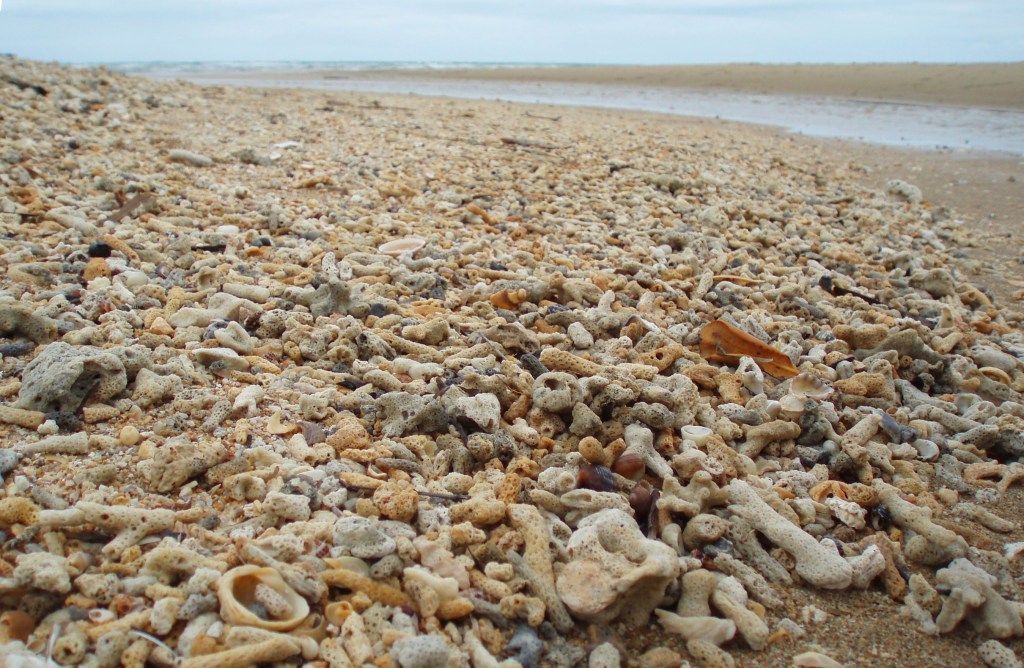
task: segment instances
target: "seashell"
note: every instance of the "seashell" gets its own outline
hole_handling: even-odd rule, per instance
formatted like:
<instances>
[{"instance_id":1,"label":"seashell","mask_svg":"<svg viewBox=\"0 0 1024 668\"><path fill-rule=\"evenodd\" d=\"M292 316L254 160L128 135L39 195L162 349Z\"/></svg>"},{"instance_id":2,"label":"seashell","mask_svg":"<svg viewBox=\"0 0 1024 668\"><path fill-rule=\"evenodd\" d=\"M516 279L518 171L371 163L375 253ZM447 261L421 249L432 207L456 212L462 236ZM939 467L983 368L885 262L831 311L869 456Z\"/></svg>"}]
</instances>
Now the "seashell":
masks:
<instances>
[{"instance_id":1,"label":"seashell","mask_svg":"<svg viewBox=\"0 0 1024 668\"><path fill-rule=\"evenodd\" d=\"M19 641L26 642L36 627L34 619L28 614L19 610L8 610L0 615L0 642L5 643L13 641Z\"/></svg>"},{"instance_id":2,"label":"seashell","mask_svg":"<svg viewBox=\"0 0 1024 668\"><path fill-rule=\"evenodd\" d=\"M693 442L698 446L702 446L713 433L711 428L695 425L686 425L681 428L681 437L685 440L689 440Z\"/></svg>"},{"instance_id":3,"label":"seashell","mask_svg":"<svg viewBox=\"0 0 1024 668\"><path fill-rule=\"evenodd\" d=\"M917 439L910 444L917 450L918 454L917 458L923 461L929 462L936 461L941 454L940 448L935 442L928 439Z\"/></svg>"},{"instance_id":4,"label":"seashell","mask_svg":"<svg viewBox=\"0 0 1024 668\"><path fill-rule=\"evenodd\" d=\"M325 606L324 612L324 616L327 622L340 628L348 617L354 612L352 604L348 601L339 601L330 603Z\"/></svg>"},{"instance_id":5,"label":"seashell","mask_svg":"<svg viewBox=\"0 0 1024 668\"><path fill-rule=\"evenodd\" d=\"M638 480L644 475L646 468L643 458L632 452L625 452L615 462L612 467L613 472L626 478L634 481Z\"/></svg>"},{"instance_id":6,"label":"seashell","mask_svg":"<svg viewBox=\"0 0 1024 668\"><path fill-rule=\"evenodd\" d=\"M697 639L704 640L718 646L733 638L737 628L734 621L707 616L691 616L685 617L666 610L659 609L654 611L661 625L668 631L680 635L686 640Z\"/></svg>"},{"instance_id":7,"label":"seashell","mask_svg":"<svg viewBox=\"0 0 1024 668\"><path fill-rule=\"evenodd\" d=\"M789 394L779 399L779 409L780 415L791 420L797 420L804 414L806 398L793 394Z\"/></svg>"},{"instance_id":8,"label":"seashell","mask_svg":"<svg viewBox=\"0 0 1024 668\"><path fill-rule=\"evenodd\" d=\"M818 652L812 651L808 651L792 657L792 666L800 668L840 668L842 664L828 656Z\"/></svg>"},{"instance_id":9,"label":"seashell","mask_svg":"<svg viewBox=\"0 0 1024 668\"><path fill-rule=\"evenodd\" d=\"M826 399L831 396L834 390L825 380L811 373L801 373L793 378L789 387L790 394L803 398L809 398L821 400Z\"/></svg>"},{"instance_id":10,"label":"seashell","mask_svg":"<svg viewBox=\"0 0 1024 668\"><path fill-rule=\"evenodd\" d=\"M290 632L293 637L306 638L312 639L318 642L327 637L327 627L330 623L324 614L313 612L297 627Z\"/></svg>"},{"instance_id":11,"label":"seashell","mask_svg":"<svg viewBox=\"0 0 1024 668\"><path fill-rule=\"evenodd\" d=\"M343 569L351 571L364 576L368 576L370 571L369 565L361 558L350 556L344 556L340 557L325 557L324 561L330 569Z\"/></svg>"},{"instance_id":12,"label":"seashell","mask_svg":"<svg viewBox=\"0 0 1024 668\"><path fill-rule=\"evenodd\" d=\"M978 369L978 372L982 375L992 380L1009 386L1012 382L1010 375L1004 370L994 367L986 366Z\"/></svg>"},{"instance_id":13,"label":"seashell","mask_svg":"<svg viewBox=\"0 0 1024 668\"><path fill-rule=\"evenodd\" d=\"M287 584L275 569L249 565L245 565L227 571L218 581L217 594L221 604L220 611L221 617L228 623L257 627L274 631L290 631L303 623L309 613L309 606L306 600Z\"/></svg>"},{"instance_id":14,"label":"seashell","mask_svg":"<svg viewBox=\"0 0 1024 668\"><path fill-rule=\"evenodd\" d=\"M276 411L269 419L267 425L267 431L276 435L284 435L294 433L300 430L299 425L290 424L283 421L283 416L281 411Z\"/></svg>"},{"instance_id":15,"label":"seashell","mask_svg":"<svg viewBox=\"0 0 1024 668\"><path fill-rule=\"evenodd\" d=\"M379 253L393 257L398 257L406 253L412 253L426 245L426 241L418 237L407 237L400 239L392 240L381 245L377 248Z\"/></svg>"},{"instance_id":16,"label":"seashell","mask_svg":"<svg viewBox=\"0 0 1024 668\"><path fill-rule=\"evenodd\" d=\"M514 310L521 304L527 300L527 291L524 289L513 290L509 289L504 289L490 296L490 301L494 307L509 310Z\"/></svg>"},{"instance_id":17,"label":"seashell","mask_svg":"<svg viewBox=\"0 0 1024 668\"><path fill-rule=\"evenodd\" d=\"M577 481L580 487L601 492L613 492L617 490L617 486L611 470L606 467L592 464L590 464L580 467L577 477Z\"/></svg>"},{"instance_id":18,"label":"seashell","mask_svg":"<svg viewBox=\"0 0 1024 668\"><path fill-rule=\"evenodd\" d=\"M629 502L637 517L640 521L644 521L651 511L654 498L650 486L645 482L641 482L635 486L630 492L629 497Z\"/></svg>"}]
</instances>

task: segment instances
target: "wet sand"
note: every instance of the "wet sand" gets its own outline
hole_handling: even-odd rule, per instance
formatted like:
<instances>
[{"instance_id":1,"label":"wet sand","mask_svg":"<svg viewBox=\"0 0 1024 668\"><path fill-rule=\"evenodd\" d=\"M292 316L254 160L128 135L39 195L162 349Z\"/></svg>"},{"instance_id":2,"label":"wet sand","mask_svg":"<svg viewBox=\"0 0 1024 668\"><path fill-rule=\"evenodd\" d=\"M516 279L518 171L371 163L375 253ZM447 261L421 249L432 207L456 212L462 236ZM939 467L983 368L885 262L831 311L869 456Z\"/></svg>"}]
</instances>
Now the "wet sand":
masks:
<instances>
[{"instance_id":1,"label":"wet sand","mask_svg":"<svg viewBox=\"0 0 1024 668\"><path fill-rule=\"evenodd\" d=\"M582 83L607 85L620 84L655 87L722 89L757 93L800 95L1000 109L1024 109L1024 63L987 63L983 64L916 64L770 65L747 64L707 65L535 67L519 68L418 70L358 72L328 72L288 73L294 79L363 79L384 76L411 76L442 80L465 80ZM239 78L261 78L266 73L240 73Z\"/></svg>"}]
</instances>

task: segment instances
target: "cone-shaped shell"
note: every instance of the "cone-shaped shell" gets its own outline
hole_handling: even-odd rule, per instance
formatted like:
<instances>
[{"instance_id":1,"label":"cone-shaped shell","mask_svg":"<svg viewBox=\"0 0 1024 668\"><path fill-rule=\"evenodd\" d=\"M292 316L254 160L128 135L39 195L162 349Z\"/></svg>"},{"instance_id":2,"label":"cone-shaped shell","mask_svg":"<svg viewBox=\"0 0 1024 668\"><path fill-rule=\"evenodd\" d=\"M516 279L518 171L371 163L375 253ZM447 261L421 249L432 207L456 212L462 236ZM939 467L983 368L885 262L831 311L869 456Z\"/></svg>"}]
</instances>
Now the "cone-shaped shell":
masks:
<instances>
[{"instance_id":1,"label":"cone-shaped shell","mask_svg":"<svg viewBox=\"0 0 1024 668\"><path fill-rule=\"evenodd\" d=\"M306 600L287 584L275 569L249 565L245 565L227 571L218 582L217 593L220 604L220 615L224 621L233 624L257 627L280 632L292 630L299 626L309 614L309 606Z\"/></svg>"}]
</instances>

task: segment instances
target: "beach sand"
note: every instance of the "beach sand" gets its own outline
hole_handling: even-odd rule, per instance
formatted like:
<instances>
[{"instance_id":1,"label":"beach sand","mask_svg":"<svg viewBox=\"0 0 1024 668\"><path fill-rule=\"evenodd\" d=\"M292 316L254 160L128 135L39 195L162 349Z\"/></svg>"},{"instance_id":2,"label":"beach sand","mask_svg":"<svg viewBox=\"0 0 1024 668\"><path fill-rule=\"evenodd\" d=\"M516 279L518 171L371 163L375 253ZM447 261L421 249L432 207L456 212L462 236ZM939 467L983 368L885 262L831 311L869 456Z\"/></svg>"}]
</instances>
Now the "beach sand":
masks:
<instances>
[{"instance_id":1,"label":"beach sand","mask_svg":"<svg viewBox=\"0 0 1024 668\"><path fill-rule=\"evenodd\" d=\"M751 448L742 420L770 421L766 397L784 394L780 379L704 363L698 342L707 321L728 316L784 347L802 369L838 384L828 403L841 434L878 417L858 402L909 420L943 446L944 468L874 423L866 471L833 452L834 477L884 480L943 524L938 549L965 556L1001 577L1001 594L1024 602L1024 565L1001 557L1003 545L1024 540L1024 501L1015 452L1024 369L1018 300L1021 162L998 157L905 150L799 137L774 129L681 116L422 97L194 86L3 59L2 293L3 348L0 423L4 471L0 609L29 608L38 617L30 648L41 655L57 622L64 653L109 631L160 666L174 659L124 630L128 623L196 655L268 637L212 632L182 646L183 627L206 611L227 620L222 601L203 600L223 569L263 563L306 585L319 574L352 609L343 651L334 625L314 648L279 639L277 659L332 651L389 665L412 629L442 631L440 596L412 583L418 564L459 578L471 569L473 587L438 585L450 604L450 647L469 648L470 628L499 659L516 625L554 603L524 569L511 579L484 564L524 549L535 564L529 529L506 519L507 505L540 506L554 518L625 504L622 493L586 502L549 491L575 485L581 434L590 433L605 447L593 460L611 462L624 422L653 425L661 465L687 470L676 414L716 429L699 457L717 485L746 474L786 516L855 554L876 529L847 527L810 502L806 469L789 437L744 460L733 452ZM779 606L748 606L774 632L784 617L801 625L755 652L739 637L724 646L739 666L788 666L799 652L821 651L847 666L979 666L982 637L966 620L950 634L927 636L877 580L865 591L773 582ZM577 622L561 634L543 626L546 665L585 665L587 653L608 642L633 666L696 664L683 640L657 626ZM102 356L102 392L58 411L31 396L40 356L62 344ZM391 548L367 552L374 579L346 587L323 556L340 556L348 536L335 522L355 515L385 521ZM551 388L531 377L529 351L563 372L547 382L578 384L579 418L540 396ZM856 507L899 547L908 542L909 529L877 509L874 499ZM892 390L893 375L919 382L933 404L958 413L941 417ZM135 532L116 527L109 513L129 506L161 510ZM1000 433L974 447L961 429L999 417ZM381 243L418 236L426 245L404 258L383 255ZM96 621L42 616L68 605L94 610ZM924 201L885 189L892 178L920 186ZM674 664L638 658L658 646L676 654ZM900 566L933 582L942 564ZM56 431L89 434L83 443L40 438ZM886 342L897 331L922 342L923 350ZM988 462L989 474L965 476L969 462ZM550 519L553 543L564 541L562 520ZM721 499L705 509L737 521ZM74 390L46 376L62 402ZM321 611L323 592L313 586L306 596ZM768 478L779 468L801 472L788 480ZM710 559L688 558L687 568L710 568ZM749 402L753 416L737 417L736 402ZM666 510L652 522L686 521ZM942 371L956 354L958 379ZM560 573L571 556L554 550ZM540 480L540 467L565 475ZM1002 525L963 500L1010 522Z\"/></svg>"},{"instance_id":2,"label":"beach sand","mask_svg":"<svg viewBox=\"0 0 1024 668\"><path fill-rule=\"evenodd\" d=\"M261 80L422 80L500 82L528 82L724 90L774 95L784 94L869 100L927 105L932 104L991 109L1024 109L1024 63L992 63L984 64L919 64L771 65L745 64L707 65L538 67L478 69L340 71L206 73L193 76L199 80L224 77L253 82ZM861 180L866 186L881 187L890 179L907 179L921 187L925 198L938 208L959 217L971 231L970 240L960 250L962 265L978 283L1011 307L1022 308L1020 294L1024 288L1024 228L1021 211L1024 200L1024 157L1008 154L958 150L930 150L790 135L770 127L759 127L752 132L775 135L838 160L851 159L862 165Z\"/></svg>"},{"instance_id":3,"label":"beach sand","mask_svg":"<svg viewBox=\"0 0 1024 668\"><path fill-rule=\"evenodd\" d=\"M376 70L365 72L339 72L323 71L288 74L294 78L373 78L381 76L413 76L432 79L532 82L585 83L599 85L626 84L644 87L709 88L768 94L785 94L998 109L1024 109L1024 63L985 63L981 64L911 64L773 65L751 64L632 66L530 67L415 70ZM264 73L238 73L243 77L263 78Z\"/></svg>"}]
</instances>

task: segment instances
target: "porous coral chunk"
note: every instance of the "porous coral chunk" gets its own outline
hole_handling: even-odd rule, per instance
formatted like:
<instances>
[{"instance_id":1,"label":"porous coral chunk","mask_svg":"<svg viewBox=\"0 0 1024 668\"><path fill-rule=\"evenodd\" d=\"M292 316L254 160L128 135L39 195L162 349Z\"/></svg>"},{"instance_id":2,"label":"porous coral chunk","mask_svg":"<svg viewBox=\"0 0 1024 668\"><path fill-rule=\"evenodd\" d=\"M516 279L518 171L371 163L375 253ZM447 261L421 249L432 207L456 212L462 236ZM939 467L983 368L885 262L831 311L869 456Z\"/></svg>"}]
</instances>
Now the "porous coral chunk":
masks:
<instances>
[{"instance_id":1,"label":"porous coral chunk","mask_svg":"<svg viewBox=\"0 0 1024 668\"><path fill-rule=\"evenodd\" d=\"M735 479L729 486L731 504L729 510L747 520L769 540L790 554L796 562L796 573L813 585L829 589L844 589L850 585L853 577L852 567L838 552L832 542L818 543L810 534L780 515L769 506L748 483Z\"/></svg>"},{"instance_id":2,"label":"porous coral chunk","mask_svg":"<svg viewBox=\"0 0 1024 668\"><path fill-rule=\"evenodd\" d=\"M57 323L52 318L36 313L30 306L16 303L2 303L0 307L0 336L22 336L38 344L46 344L56 338L57 332Z\"/></svg>"},{"instance_id":3,"label":"porous coral chunk","mask_svg":"<svg viewBox=\"0 0 1024 668\"><path fill-rule=\"evenodd\" d=\"M139 471L146 477L154 491L167 492L178 487L191 478L199 475L208 469L224 460L228 453L221 443L211 442L195 444L186 436L171 438L158 449L153 459L144 461L139 464Z\"/></svg>"},{"instance_id":4,"label":"porous coral chunk","mask_svg":"<svg viewBox=\"0 0 1024 668\"><path fill-rule=\"evenodd\" d=\"M679 567L676 552L666 544L645 538L635 520L624 512L616 509L605 509L583 519L566 545L571 559L555 580L559 596L576 617L596 623L606 623L616 618L631 624L645 624L671 581L678 577Z\"/></svg>"},{"instance_id":5,"label":"porous coral chunk","mask_svg":"<svg viewBox=\"0 0 1024 668\"><path fill-rule=\"evenodd\" d=\"M938 590L949 592L935 621L941 633L949 633L965 618L983 636L1002 639L1021 636L1024 632L1019 605L1008 601L995 590L997 579L963 557L953 561L949 567L939 570L936 575Z\"/></svg>"},{"instance_id":6,"label":"porous coral chunk","mask_svg":"<svg viewBox=\"0 0 1024 668\"><path fill-rule=\"evenodd\" d=\"M64 342L56 342L47 346L24 370L16 407L48 413L52 412L75 413L87 399L102 402L117 396L126 388L128 380L124 365L120 359L111 353L87 348L76 348Z\"/></svg>"},{"instance_id":7,"label":"porous coral chunk","mask_svg":"<svg viewBox=\"0 0 1024 668\"><path fill-rule=\"evenodd\" d=\"M183 384L181 378L175 375L160 375L144 367L137 373L132 399L140 408L148 408L170 400L173 396L181 391Z\"/></svg>"}]
</instances>

